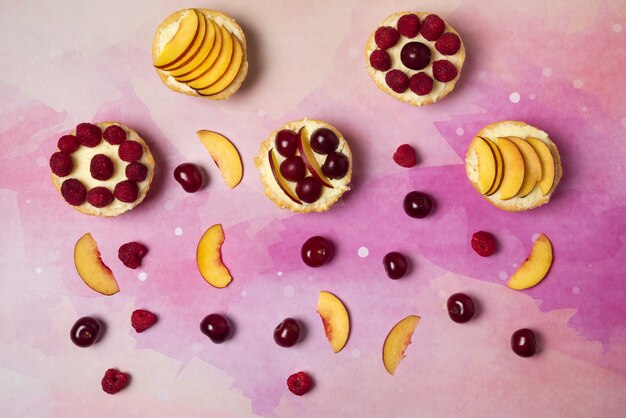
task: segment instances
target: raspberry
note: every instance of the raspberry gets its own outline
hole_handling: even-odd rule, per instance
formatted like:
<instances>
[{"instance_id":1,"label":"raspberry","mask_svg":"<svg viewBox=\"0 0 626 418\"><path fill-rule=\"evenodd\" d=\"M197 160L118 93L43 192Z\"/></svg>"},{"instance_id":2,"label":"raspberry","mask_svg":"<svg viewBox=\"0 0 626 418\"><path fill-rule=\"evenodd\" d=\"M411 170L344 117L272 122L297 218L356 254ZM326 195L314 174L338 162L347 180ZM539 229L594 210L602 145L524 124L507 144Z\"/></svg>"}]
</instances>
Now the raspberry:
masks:
<instances>
[{"instance_id":1,"label":"raspberry","mask_svg":"<svg viewBox=\"0 0 626 418\"><path fill-rule=\"evenodd\" d=\"M119 146L118 153L119 157L124 161L129 162L137 161L141 158L143 153L143 149L142 145L138 142L134 141L126 141Z\"/></svg>"},{"instance_id":2,"label":"raspberry","mask_svg":"<svg viewBox=\"0 0 626 418\"><path fill-rule=\"evenodd\" d=\"M408 168L415 166L417 163L417 158L415 150L408 144L404 144L399 146L393 155L393 160L399 165L403 167Z\"/></svg>"},{"instance_id":3,"label":"raspberry","mask_svg":"<svg viewBox=\"0 0 626 418\"><path fill-rule=\"evenodd\" d=\"M114 190L114 194L117 199L123 202L128 203L132 203L137 199L138 195L138 187L136 183L127 179L116 184Z\"/></svg>"},{"instance_id":4,"label":"raspberry","mask_svg":"<svg viewBox=\"0 0 626 418\"><path fill-rule=\"evenodd\" d=\"M118 257L127 268L135 269L140 266L143 258L147 253L147 248L143 245L139 243L135 242L129 242L121 246L118 251Z\"/></svg>"},{"instance_id":5,"label":"raspberry","mask_svg":"<svg viewBox=\"0 0 626 418\"><path fill-rule=\"evenodd\" d=\"M81 145L92 148L96 146L100 143L102 135L101 129L97 126L93 124L89 123L82 123L76 126L76 135Z\"/></svg>"},{"instance_id":6,"label":"raspberry","mask_svg":"<svg viewBox=\"0 0 626 418\"><path fill-rule=\"evenodd\" d=\"M398 30L400 34L408 38L412 38L416 36L420 29L420 22L418 16L414 14L406 14L399 18L397 25Z\"/></svg>"},{"instance_id":7,"label":"raspberry","mask_svg":"<svg viewBox=\"0 0 626 418\"><path fill-rule=\"evenodd\" d=\"M407 75L403 72L399 70L391 70L386 74L385 79L386 83L391 89L397 93L403 93L409 86L409 80Z\"/></svg>"},{"instance_id":8,"label":"raspberry","mask_svg":"<svg viewBox=\"0 0 626 418\"><path fill-rule=\"evenodd\" d=\"M87 202L93 206L97 208L102 208L107 206L114 200L114 196L112 192L108 188L104 187L94 187L87 192Z\"/></svg>"},{"instance_id":9,"label":"raspberry","mask_svg":"<svg viewBox=\"0 0 626 418\"><path fill-rule=\"evenodd\" d=\"M80 144L77 138L73 135L63 135L58 141L58 147L61 152L71 153L75 151L79 148Z\"/></svg>"},{"instance_id":10,"label":"raspberry","mask_svg":"<svg viewBox=\"0 0 626 418\"><path fill-rule=\"evenodd\" d=\"M140 182L146 179L147 173L147 168L144 164L137 162L130 162L126 167L125 172L127 179L133 181Z\"/></svg>"},{"instance_id":11,"label":"raspberry","mask_svg":"<svg viewBox=\"0 0 626 418\"><path fill-rule=\"evenodd\" d=\"M400 36L397 30L388 26L380 27L376 30L375 35L375 41L377 45L380 49L385 50L390 48L394 46L398 41Z\"/></svg>"},{"instance_id":12,"label":"raspberry","mask_svg":"<svg viewBox=\"0 0 626 418\"><path fill-rule=\"evenodd\" d=\"M483 257L487 257L491 255L495 252L496 247L496 243L495 239L493 235L484 231L480 231L473 234L471 241L471 245L476 253Z\"/></svg>"},{"instance_id":13,"label":"raspberry","mask_svg":"<svg viewBox=\"0 0 626 418\"><path fill-rule=\"evenodd\" d=\"M291 375L287 380L288 389L293 393L298 396L302 396L310 390L312 386L312 381L309 375L302 371Z\"/></svg>"},{"instance_id":14,"label":"raspberry","mask_svg":"<svg viewBox=\"0 0 626 418\"><path fill-rule=\"evenodd\" d=\"M446 60L438 60L433 63L433 75L436 80L443 82L447 82L451 81L455 79L457 75L457 70L455 66L450 62Z\"/></svg>"},{"instance_id":15,"label":"raspberry","mask_svg":"<svg viewBox=\"0 0 626 418\"><path fill-rule=\"evenodd\" d=\"M157 321L157 316L153 313L149 311L141 309L139 309L132 312L131 317L131 324L138 334L153 326Z\"/></svg>"},{"instance_id":16,"label":"raspberry","mask_svg":"<svg viewBox=\"0 0 626 418\"><path fill-rule=\"evenodd\" d=\"M105 181L111 178L113 174L114 168L112 160L107 156L103 154L97 154L92 157L90 164L90 172L92 177L97 180Z\"/></svg>"},{"instance_id":17,"label":"raspberry","mask_svg":"<svg viewBox=\"0 0 626 418\"><path fill-rule=\"evenodd\" d=\"M423 22L421 28L421 33L424 38L430 41L434 41L441 36L445 28L445 23L438 15L432 14L426 17Z\"/></svg>"},{"instance_id":18,"label":"raspberry","mask_svg":"<svg viewBox=\"0 0 626 418\"><path fill-rule=\"evenodd\" d=\"M391 60L387 52L377 49L371 53L369 61L371 66L375 69L379 71L388 71L391 67Z\"/></svg>"},{"instance_id":19,"label":"raspberry","mask_svg":"<svg viewBox=\"0 0 626 418\"><path fill-rule=\"evenodd\" d=\"M127 134L124 129L117 125L111 125L106 128L103 133L103 138L110 144L114 145L118 145L122 143L126 140Z\"/></svg>"},{"instance_id":20,"label":"raspberry","mask_svg":"<svg viewBox=\"0 0 626 418\"><path fill-rule=\"evenodd\" d=\"M73 164L72 157L68 154L64 152L55 152L51 157L49 163L52 172L56 175L60 177L64 177L68 175L72 172L73 168Z\"/></svg>"},{"instance_id":21,"label":"raspberry","mask_svg":"<svg viewBox=\"0 0 626 418\"><path fill-rule=\"evenodd\" d=\"M432 90L433 85L433 81L425 72L423 72L412 75L409 81L409 86L411 90L416 94L421 96L429 94Z\"/></svg>"},{"instance_id":22,"label":"raspberry","mask_svg":"<svg viewBox=\"0 0 626 418\"><path fill-rule=\"evenodd\" d=\"M106 371L102 379L101 384L103 391L109 394L115 394L119 392L125 388L129 383L130 377L127 373L121 372L119 370L111 368Z\"/></svg>"},{"instance_id":23,"label":"raspberry","mask_svg":"<svg viewBox=\"0 0 626 418\"><path fill-rule=\"evenodd\" d=\"M78 206L85 202L87 192L85 187L79 180L71 178L64 181L61 186L61 193L66 202L74 206Z\"/></svg>"},{"instance_id":24,"label":"raspberry","mask_svg":"<svg viewBox=\"0 0 626 418\"><path fill-rule=\"evenodd\" d=\"M457 53L460 48L461 44L460 38L454 33L449 32L440 36L436 42L435 47L438 51L444 55L453 55Z\"/></svg>"}]
</instances>

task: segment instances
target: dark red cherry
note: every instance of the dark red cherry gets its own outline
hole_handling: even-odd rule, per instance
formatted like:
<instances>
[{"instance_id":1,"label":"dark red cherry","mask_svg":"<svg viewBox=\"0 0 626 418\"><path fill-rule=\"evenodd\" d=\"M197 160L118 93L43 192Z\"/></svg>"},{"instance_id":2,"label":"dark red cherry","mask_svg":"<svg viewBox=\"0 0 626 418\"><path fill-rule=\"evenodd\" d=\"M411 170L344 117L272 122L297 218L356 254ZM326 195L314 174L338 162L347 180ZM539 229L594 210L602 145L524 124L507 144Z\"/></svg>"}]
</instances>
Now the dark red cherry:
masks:
<instances>
[{"instance_id":1,"label":"dark red cherry","mask_svg":"<svg viewBox=\"0 0 626 418\"><path fill-rule=\"evenodd\" d=\"M347 157L342 153L336 152L330 152L327 156L325 161L321 168L324 175L331 179L340 179L344 177L347 173L349 168L349 161Z\"/></svg>"},{"instance_id":2,"label":"dark red cherry","mask_svg":"<svg viewBox=\"0 0 626 418\"><path fill-rule=\"evenodd\" d=\"M305 177L306 173L306 168L304 163L302 159L298 156L292 156L285 159L280 165L280 172L285 179L289 181L296 182L301 180Z\"/></svg>"},{"instance_id":3,"label":"dark red cherry","mask_svg":"<svg viewBox=\"0 0 626 418\"><path fill-rule=\"evenodd\" d=\"M294 156L297 150L298 146L298 139L297 135L294 131L288 130L282 130L277 133L275 140L275 146L277 150L281 155L285 157L289 157Z\"/></svg>"},{"instance_id":4,"label":"dark red cherry","mask_svg":"<svg viewBox=\"0 0 626 418\"><path fill-rule=\"evenodd\" d=\"M339 144L339 140L336 134L331 130L327 128L318 128L311 136L310 144L313 151L319 154L328 154L336 150Z\"/></svg>"},{"instance_id":5,"label":"dark red cherry","mask_svg":"<svg viewBox=\"0 0 626 418\"><path fill-rule=\"evenodd\" d=\"M514 332L511 338L511 345L512 349L518 356L525 357L532 357L536 352L536 338L534 333L532 330L524 328L525 329L520 329Z\"/></svg>"},{"instance_id":6,"label":"dark red cherry","mask_svg":"<svg viewBox=\"0 0 626 418\"><path fill-rule=\"evenodd\" d=\"M212 342L217 343L221 343L225 341L229 336L231 331L229 321L223 316L215 313L207 316L203 319L200 325L201 332L210 338Z\"/></svg>"},{"instance_id":7,"label":"dark red cherry","mask_svg":"<svg viewBox=\"0 0 626 418\"><path fill-rule=\"evenodd\" d=\"M430 63L431 57L431 52L428 46L419 42L409 42L403 46L400 55L402 63L407 67L413 70L420 70L426 67Z\"/></svg>"},{"instance_id":8,"label":"dark red cherry","mask_svg":"<svg viewBox=\"0 0 626 418\"><path fill-rule=\"evenodd\" d=\"M185 191L189 193L194 193L201 189L204 184L204 177L202 172L196 165L189 163L184 163L176 167L174 171L174 177L178 183L182 186Z\"/></svg>"},{"instance_id":9,"label":"dark red cherry","mask_svg":"<svg viewBox=\"0 0 626 418\"><path fill-rule=\"evenodd\" d=\"M427 194L417 191L412 191L406 195L403 202L403 206L405 211L410 217L417 218L424 218L431 212L433 205L431 198Z\"/></svg>"},{"instance_id":10,"label":"dark red cherry","mask_svg":"<svg viewBox=\"0 0 626 418\"><path fill-rule=\"evenodd\" d=\"M471 320L475 314L475 303L471 297L462 293L457 293L450 296L447 302L447 307L450 318L457 323L465 323Z\"/></svg>"},{"instance_id":11,"label":"dark red cherry","mask_svg":"<svg viewBox=\"0 0 626 418\"><path fill-rule=\"evenodd\" d=\"M70 333L71 340L74 344L80 347L88 347L98 341L101 336L103 328L102 324L98 319L91 317L81 317L73 326Z\"/></svg>"},{"instance_id":12,"label":"dark red cherry","mask_svg":"<svg viewBox=\"0 0 626 418\"><path fill-rule=\"evenodd\" d=\"M327 263L334 254L334 245L327 239L320 236L315 236L310 238L302 245L301 252L301 258L309 267L319 267Z\"/></svg>"},{"instance_id":13,"label":"dark red cherry","mask_svg":"<svg viewBox=\"0 0 626 418\"><path fill-rule=\"evenodd\" d=\"M383 260L383 264L387 275L390 279L396 280L402 278L407 273L408 269L408 263L406 257L400 253L396 252L390 252L384 256Z\"/></svg>"},{"instance_id":14,"label":"dark red cherry","mask_svg":"<svg viewBox=\"0 0 626 418\"><path fill-rule=\"evenodd\" d=\"M307 203L314 203L321 197L322 193L322 187L321 183L312 176L308 176L298 182L296 186L296 193L299 198L303 201Z\"/></svg>"},{"instance_id":15,"label":"dark red cherry","mask_svg":"<svg viewBox=\"0 0 626 418\"><path fill-rule=\"evenodd\" d=\"M298 320L291 318L286 318L276 327L273 334L275 342L282 347L291 347L297 343L300 337L301 333L301 326Z\"/></svg>"}]
</instances>

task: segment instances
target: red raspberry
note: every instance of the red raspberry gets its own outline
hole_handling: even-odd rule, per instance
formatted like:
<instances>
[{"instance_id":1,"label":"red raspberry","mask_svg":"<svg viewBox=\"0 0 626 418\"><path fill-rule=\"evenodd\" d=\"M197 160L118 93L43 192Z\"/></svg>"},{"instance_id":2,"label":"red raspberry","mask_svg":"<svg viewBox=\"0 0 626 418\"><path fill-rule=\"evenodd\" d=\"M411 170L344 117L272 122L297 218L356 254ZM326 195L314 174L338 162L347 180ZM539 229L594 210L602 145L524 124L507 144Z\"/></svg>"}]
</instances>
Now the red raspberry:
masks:
<instances>
[{"instance_id":1,"label":"red raspberry","mask_svg":"<svg viewBox=\"0 0 626 418\"><path fill-rule=\"evenodd\" d=\"M78 206L85 202L87 192L85 187L79 180L71 178L64 181L61 186L61 193L66 202L74 206Z\"/></svg>"},{"instance_id":2,"label":"red raspberry","mask_svg":"<svg viewBox=\"0 0 626 418\"><path fill-rule=\"evenodd\" d=\"M122 143L126 140L127 134L124 129L117 125L111 125L106 128L103 133L103 138L109 143L113 145L118 145Z\"/></svg>"},{"instance_id":3,"label":"red raspberry","mask_svg":"<svg viewBox=\"0 0 626 418\"><path fill-rule=\"evenodd\" d=\"M131 203L137 200L139 191L136 183L127 179L116 184L114 190L114 194L117 199L123 202L127 203Z\"/></svg>"},{"instance_id":4,"label":"red raspberry","mask_svg":"<svg viewBox=\"0 0 626 418\"><path fill-rule=\"evenodd\" d=\"M447 82L451 81L455 79L457 75L457 70L455 66L450 62L446 60L438 60L433 63L433 75L436 80L443 82Z\"/></svg>"},{"instance_id":5,"label":"red raspberry","mask_svg":"<svg viewBox=\"0 0 626 418\"><path fill-rule=\"evenodd\" d=\"M68 154L64 152L54 152L51 157L49 163L52 172L56 175L60 177L64 177L68 175L72 172L73 168L73 164L72 157Z\"/></svg>"},{"instance_id":6,"label":"red raspberry","mask_svg":"<svg viewBox=\"0 0 626 418\"><path fill-rule=\"evenodd\" d=\"M423 37L430 41L434 41L441 36L444 31L445 27L445 23L438 15L432 14L426 17L423 22L421 28L421 33Z\"/></svg>"},{"instance_id":7,"label":"red raspberry","mask_svg":"<svg viewBox=\"0 0 626 418\"><path fill-rule=\"evenodd\" d=\"M399 165L403 167L408 168L415 166L417 163L417 158L415 150L408 144L404 144L399 146L393 155L393 160Z\"/></svg>"},{"instance_id":8,"label":"red raspberry","mask_svg":"<svg viewBox=\"0 0 626 418\"><path fill-rule=\"evenodd\" d=\"M414 14L407 14L400 17L397 23L397 27L400 34L408 38L412 38L416 36L420 29L420 24L419 17Z\"/></svg>"},{"instance_id":9,"label":"red raspberry","mask_svg":"<svg viewBox=\"0 0 626 418\"><path fill-rule=\"evenodd\" d=\"M387 52L380 50L376 50L371 53L369 61L371 66L375 69L379 71L388 71L391 67L391 60Z\"/></svg>"},{"instance_id":10,"label":"red raspberry","mask_svg":"<svg viewBox=\"0 0 626 418\"><path fill-rule=\"evenodd\" d=\"M421 96L429 94L432 90L433 85L433 81L425 72L420 72L415 74L410 78L409 82L409 86L411 90L416 94Z\"/></svg>"},{"instance_id":11,"label":"red raspberry","mask_svg":"<svg viewBox=\"0 0 626 418\"><path fill-rule=\"evenodd\" d=\"M130 162L126 167L125 172L127 179L132 181L139 182L143 181L147 176L147 168L144 164L137 162Z\"/></svg>"},{"instance_id":12,"label":"red raspberry","mask_svg":"<svg viewBox=\"0 0 626 418\"><path fill-rule=\"evenodd\" d=\"M495 252L496 248L496 243L495 239L493 235L484 231L480 231L473 234L471 241L471 245L476 253L483 257L487 257L491 255Z\"/></svg>"},{"instance_id":13,"label":"red raspberry","mask_svg":"<svg viewBox=\"0 0 626 418\"><path fill-rule=\"evenodd\" d=\"M398 41L400 36L397 30L388 26L380 27L376 30L375 35L375 41L377 45L380 49L385 50L390 48L394 46Z\"/></svg>"},{"instance_id":14,"label":"red raspberry","mask_svg":"<svg viewBox=\"0 0 626 418\"><path fill-rule=\"evenodd\" d=\"M111 178L113 174L114 168L112 160L107 156L103 154L97 154L92 157L90 164L90 172L92 177L97 180L105 181Z\"/></svg>"},{"instance_id":15,"label":"red raspberry","mask_svg":"<svg viewBox=\"0 0 626 418\"><path fill-rule=\"evenodd\" d=\"M131 317L131 326L135 329L137 333L141 333L154 325L157 321L157 316L153 313L149 311L141 309L139 309L132 312Z\"/></svg>"},{"instance_id":16,"label":"red raspberry","mask_svg":"<svg viewBox=\"0 0 626 418\"><path fill-rule=\"evenodd\" d=\"M387 72L385 78L386 84L394 91L398 93L402 93L408 89L409 85L409 80L407 75L403 72L399 70L392 70Z\"/></svg>"},{"instance_id":17,"label":"red raspberry","mask_svg":"<svg viewBox=\"0 0 626 418\"><path fill-rule=\"evenodd\" d=\"M459 37L454 33L449 32L440 36L436 42L435 47L438 51L444 55L453 55L457 53L461 45L461 41Z\"/></svg>"},{"instance_id":18,"label":"red raspberry","mask_svg":"<svg viewBox=\"0 0 626 418\"><path fill-rule=\"evenodd\" d=\"M118 153L119 157L124 161L129 162L137 161L142 157L143 153L143 149L142 145L138 142L134 141L126 141L119 146Z\"/></svg>"},{"instance_id":19,"label":"red raspberry","mask_svg":"<svg viewBox=\"0 0 626 418\"><path fill-rule=\"evenodd\" d=\"M104 376L102 379L101 384L103 391L109 394L115 394L119 392L125 388L129 383L130 377L127 373L121 372L119 370L111 368L106 371Z\"/></svg>"},{"instance_id":20,"label":"red raspberry","mask_svg":"<svg viewBox=\"0 0 626 418\"><path fill-rule=\"evenodd\" d=\"M58 141L58 147L60 151L68 153L72 153L79 148L80 144L76 136L72 135L63 135Z\"/></svg>"},{"instance_id":21,"label":"red raspberry","mask_svg":"<svg viewBox=\"0 0 626 418\"><path fill-rule=\"evenodd\" d=\"M312 386L312 380L308 374L302 371L291 375L287 380L288 389L293 393L298 396L302 396L310 390Z\"/></svg>"},{"instance_id":22,"label":"red raspberry","mask_svg":"<svg viewBox=\"0 0 626 418\"><path fill-rule=\"evenodd\" d=\"M139 243L135 242L129 242L121 246L118 251L118 257L127 268L135 269L140 266L143 258L147 253L147 248L143 245Z\"/></svg>"},{"instance_id":23,"label":"red raspberry","mask_svg":"<svg viewBox=\"0 0 626 418\"><path fill-rule=\"evenodd\" d=\"M76 126L76 135L81 145L92 148L98 145L101 141L102 133L100 128L96 125L89 123L82 123Z\"/></svg>"},{"instance_id":24,"label":"red raspberry","mask_svg":"<svg viewBox=\"0 0 626 418\"><path fill-rule=\"evenodd\" d=\"M107 206L114 200L114 196L112 192L108 188L104 187L94 187L87 192L87 202L93 206L97 208L102 208Z\"/></svg>"}]
</instances>

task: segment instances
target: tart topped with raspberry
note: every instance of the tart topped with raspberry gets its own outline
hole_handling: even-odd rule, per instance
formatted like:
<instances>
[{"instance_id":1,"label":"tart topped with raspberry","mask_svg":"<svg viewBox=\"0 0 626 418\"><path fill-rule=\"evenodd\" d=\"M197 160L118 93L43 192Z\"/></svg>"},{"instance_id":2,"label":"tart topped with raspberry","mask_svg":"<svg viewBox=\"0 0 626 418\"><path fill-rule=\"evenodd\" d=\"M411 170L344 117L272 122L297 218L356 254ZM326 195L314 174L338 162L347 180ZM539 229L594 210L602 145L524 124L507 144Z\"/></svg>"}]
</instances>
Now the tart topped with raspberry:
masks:
<instances>
[{"instance_id":1,"label":"tart topped with raspberry","mask_svg":"<svg viewBox=\"0 0 626 418\"><path fill-rule=\"evenodd\" d=\"M352 156L348 143L340 132L332 126L320 120L303 119L285 124L278 131L274 131L267 140L262 143L255 164L260 172L266 195L280 208L286 208L294 212L322 212L328 210L349 188L352 172Z\"/></svg>"},{"instance_id":2,"label":"tart topped with raspberry","mask_svg":"<svg viewBox=\"0 0 626 418\"><path fill-rule=\"evenodd\" d=\"M368 40L366 47L367 66L369 75L381 90L398 99L416 106L422 106L442 99L453 90L458 79L465 59L465 49L459 34L448 24L437 15L423 12L403 12L393 14L386 18Z\"/></svg>"},{"instance_id":3,"label":"tart topped with raspberry","mask_svg":"<svg viewBox=\"0 0 626 418\"><path fill-rule=\"evenodd\" d=\"M108 217L117 216L137 206L145 197L149 189L154 173L154 159L147 144L134 130L118 122L103 122L101 123L81 123L70 134L62 136L58 142L58 150L51 155L50 162L52 182L68 204L72 205L77 211L90 215Z\"/></svg>"}]
</instances>

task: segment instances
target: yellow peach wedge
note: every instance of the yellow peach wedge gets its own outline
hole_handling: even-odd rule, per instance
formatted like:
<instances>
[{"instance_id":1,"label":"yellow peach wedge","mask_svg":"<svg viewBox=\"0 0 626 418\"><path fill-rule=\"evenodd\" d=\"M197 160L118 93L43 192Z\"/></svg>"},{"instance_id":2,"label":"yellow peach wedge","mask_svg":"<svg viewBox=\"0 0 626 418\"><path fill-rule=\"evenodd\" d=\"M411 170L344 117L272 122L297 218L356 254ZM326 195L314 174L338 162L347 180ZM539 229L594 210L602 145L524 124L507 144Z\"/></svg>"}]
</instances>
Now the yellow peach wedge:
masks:
<instances>
[{"instance_id":1,"label":"yellow peach wedge","mask_svg":"<svg viewBox=\"0 0 626 418\"><path fill-rule=\"evenodd\" d=\"M74 261L77 272L87 286L99 293L106 295L112 295L119 292L119 287L117 282L111 271L103 262L96 242L93 238L90 233L85 233L77 242L74 249Z\"/></svg>"},{"instance_id":2,"label":"yellow peach wedge","mask_svg":"<svg viewBox=\"0 0 626 418\"><path fill-rule=\"evenodd\" d=\"M240 183L243 175L243 166L241 158L236 148L230 140L218 133L206 130L201 130L196 133L198 137L209 153L218 167L227 186L232 189Z\"/></svg>"},{"instance_id":3,"label":"yellow peach wedge","mask_svg":"<svg viewBox=\"0 0 626 418\"><path fill-rule=\"evenodd\" d=\"M233 280L227 268L224 264L222 260L221 248L225 238L224 232L221 224L216 224L207 229L201 238L198 244L196 256L197 264L200 272L203 277L208 283L217 288L224 288Z\"/></svg>"},{"instance_id":4,"label":"yellow peach wedge","mask_svg":"<svg viewBox=\"0 0 626 418\"><path fill-rule=\"evenodd\" d=\"M158 68L168 67L180 61L194 44L199 34L200 22L200 16L193 8L172 16L173 19L176 18L180 19L175 33L169 41L163 46L162 50L158 52L154 61L154 66Z\"/></svg>"},{"instance_id":5,"label":"yellow peach wedge","mask_svg":"<svg viewBox=\"0 0 626 418\"><path fill-rule=\"evenodd\" d=\"M551 266L553 258L553 251L551 242L546 235L542 233L534 243L530 255L522 264L519 268L511 277L508 282L509 287L516 290L523 290L535 286L543 280L547 274Z\"/></svg>"},{"instance_id":6,"label":"yellow peach wedge","mask_svg":"<svg viewBox=\"0 0 626 418\"><path fill-rule=\"evenodd\" d=\"M385 368L389 374L393 375L399 364L405 356L405 352L411 341L412 336L421 318L416 315L410 315L398 322L390 331L385 340L383 347L383 361Z\"/></svg>"},{"instance_id":7,"label":"yellow peach wedge","mask_svg":"<svg viewBox=\"0 0 626 418\"><path fill-rule=\"evenodd\" d=\"M342 350L346 343L349 335L350 327L350 322L348 313L342 301L333 294L326 291L321 291L319 295L317 311L322 320L326 336L334 352L336 353Z\"/></svg>"}]
</instances>

